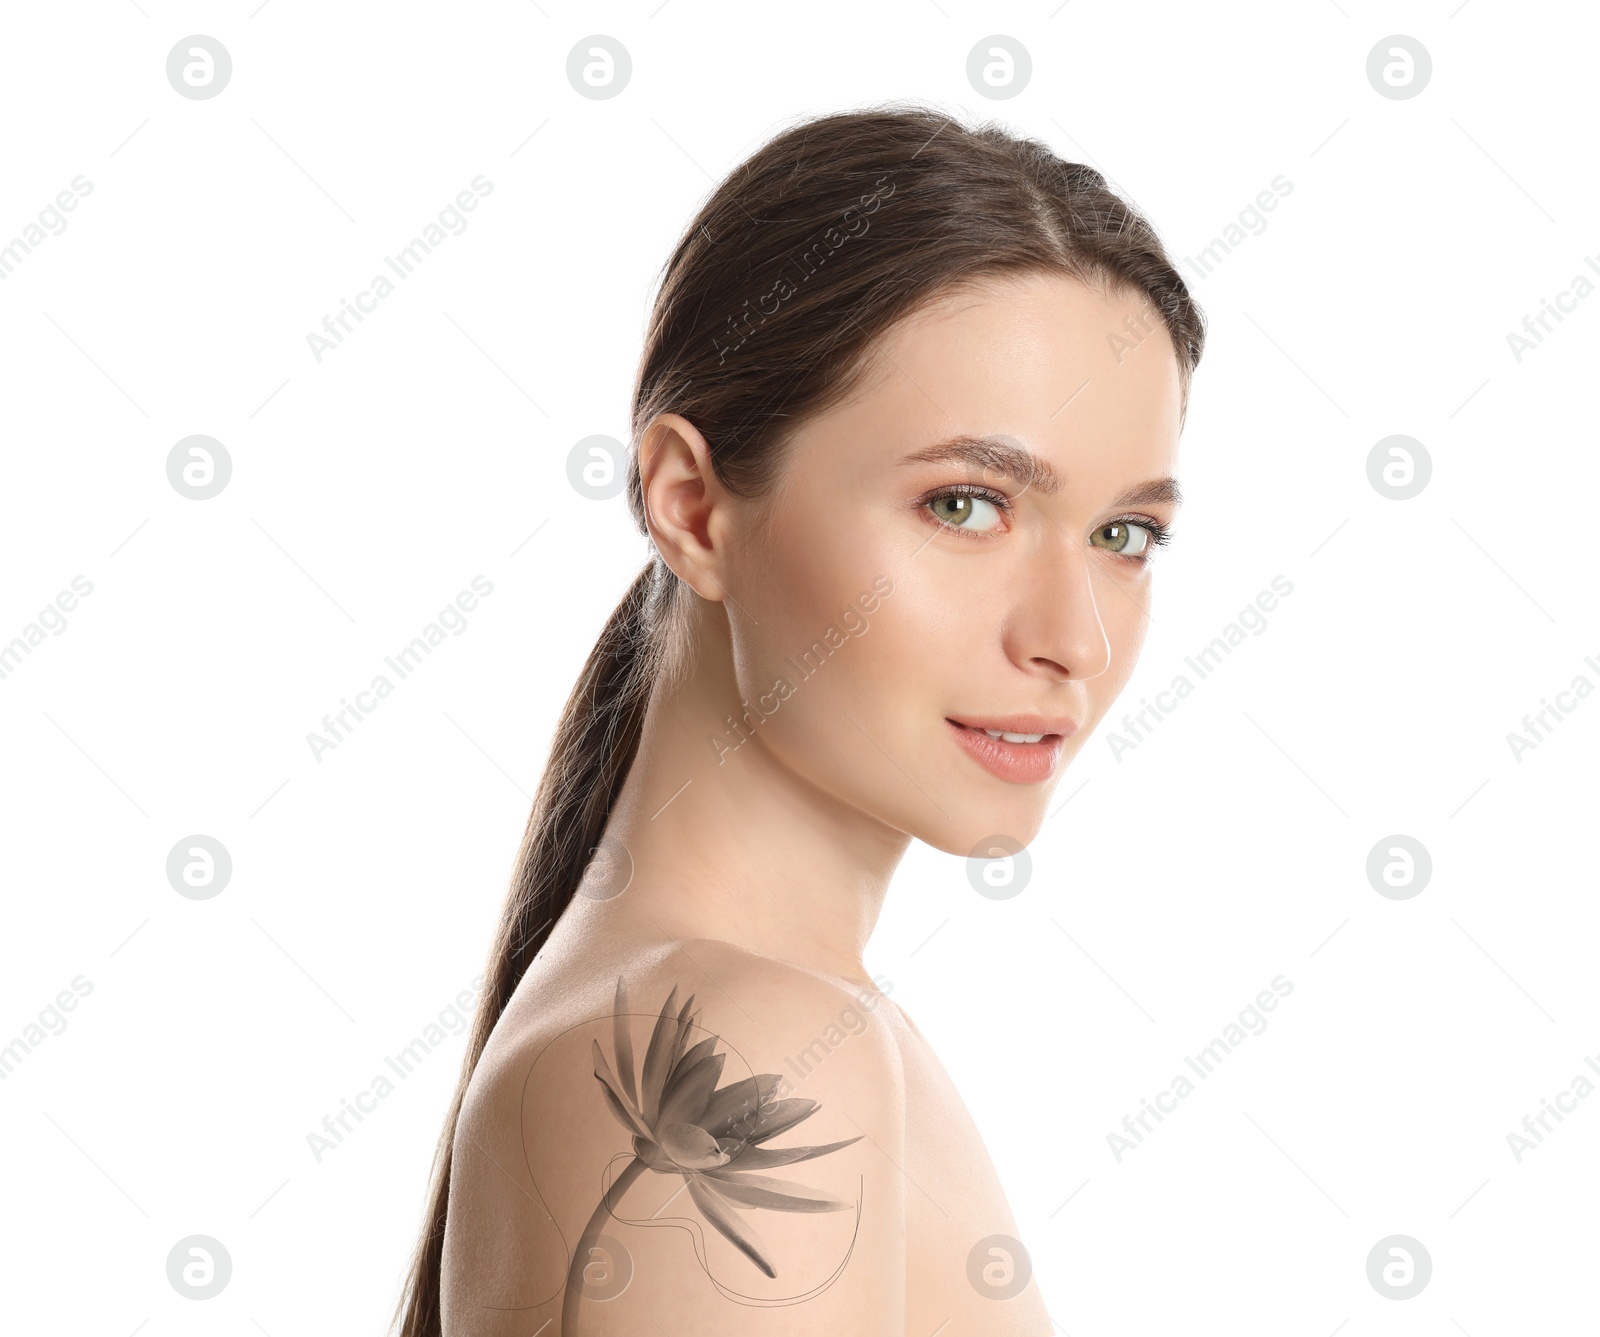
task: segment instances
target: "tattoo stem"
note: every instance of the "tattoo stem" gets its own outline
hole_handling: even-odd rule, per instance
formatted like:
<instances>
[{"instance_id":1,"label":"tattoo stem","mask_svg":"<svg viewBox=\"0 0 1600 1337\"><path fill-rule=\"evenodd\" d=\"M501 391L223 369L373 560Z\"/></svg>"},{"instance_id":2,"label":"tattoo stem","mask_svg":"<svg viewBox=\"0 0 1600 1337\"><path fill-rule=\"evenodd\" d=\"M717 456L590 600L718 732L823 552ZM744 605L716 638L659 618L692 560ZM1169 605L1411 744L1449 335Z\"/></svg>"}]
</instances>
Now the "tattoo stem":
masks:
<instances>
[{"instance_id":1,"label":"tattoo stem","mask_svg":"<svg viewBox=\"0 0 1600 1337\"><path fill-rule=\"evenodd\" d=\"M611 1201L625 1192L646 1168L645 1162L635 1156L616 1178L600 1200L573 1252L566 1281L562 1310L561 1337L576 1337L578 1306L583 1293L583 1277L592 1243L600 1233L607 1217L612 1214Z\"/></svg>"}]
</instances>

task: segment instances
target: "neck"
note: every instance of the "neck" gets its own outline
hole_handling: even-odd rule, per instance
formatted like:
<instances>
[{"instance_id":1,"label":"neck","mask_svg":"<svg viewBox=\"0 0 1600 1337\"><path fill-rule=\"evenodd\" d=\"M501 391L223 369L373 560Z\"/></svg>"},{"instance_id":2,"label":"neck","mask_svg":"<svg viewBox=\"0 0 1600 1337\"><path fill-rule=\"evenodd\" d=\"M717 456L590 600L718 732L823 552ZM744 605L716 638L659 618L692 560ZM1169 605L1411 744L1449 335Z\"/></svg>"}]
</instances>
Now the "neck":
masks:
<instances>
[{"instance_id":1,"label":"neck","mask_svg":"<svg viewBox=\"0 0 1600 1337\"><path fill-rule=\"evenodd\" d=\"M819 972L866 982L862 955L910 837L813 785L768 748L760 723L731 732L726 718L743 714L723 605L696 600L693 614L694 668L669 694L658 694L647 712L640 745L606 830L607 841L619 842L631 858L633 876L625 891L609 900L578 900L584 915L623 932L720 940Z\"/></svg>"}]
</instances>

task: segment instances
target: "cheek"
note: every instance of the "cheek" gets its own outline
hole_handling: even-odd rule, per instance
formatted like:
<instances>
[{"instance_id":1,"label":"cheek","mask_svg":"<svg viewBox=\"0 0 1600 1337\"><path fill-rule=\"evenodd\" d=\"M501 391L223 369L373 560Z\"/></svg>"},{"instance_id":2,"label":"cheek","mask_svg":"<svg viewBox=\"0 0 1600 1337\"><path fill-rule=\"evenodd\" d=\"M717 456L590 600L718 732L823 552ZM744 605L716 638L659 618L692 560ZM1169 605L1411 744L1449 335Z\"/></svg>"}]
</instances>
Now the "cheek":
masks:
<instances>
[{"instance_id":1,"label":"cheek","mask_svg":"<svg viewBox=\"0 0 1600 1337\"><path fill-rule=\"evenodd\" d=\"M770 671L784 671L784 661L824 640L823 649L840 650L840 637L850 642L877 619L871 610L886 579L897 584L905 546L864 488L850 488L829 479L823 483L808 477L791 479L781 499L750 532L735 575L752 577L750 588L735 591L746 607L745 629L752 671L771 679ZM759 620L759 627L748 626L750 617Z\"/></svg>"},{"instance_id":2,"label":"cheek","mask_svg":"<svg viewBox=\"0 0 1600 1337\"><path fill-rule=\"evenodd\" d=\"M861 526L855 542L841 542L836 534L797 534L792 524L780 523L764 538L761 579L738 595L747 612L735 642L735 672L740 695L760 717L760 733L765 746L787 766L835 794L858 800L868 787L891 783L890 774L878 774L878 763L893 772L880 747L897 756L905 746L900 718L927 672L928 628L915 628L906 614L915 592L905 590L905 552L871 526Z\"/></svg>"},{"instance_id":3,"label":"cheek","mask_svg":"<svg viewBox=\"0 0 1600 1337\"><path fill-rule=\"evenodd\" d=\"M1086 682L1092 720L1099 720L1115 701L1133 675L1145 643L1149 622L1146 612L1149 604L1149 589L1147 585L1136 591L1110 592L1098 602L1110 649L1110 662L1107 671Z\"/></svg>"},{"instance_id":4,"label":"cheek","mask_svg":"<svg viewBox=\"0 0 1600 1337\"><path fill-rule=\"evenodd\" d=\"M917 774L938 715L924 708L932 694L927 672L897 615L893 594L869 614L856 607L846 619L842 601L824 632L792 650L781 671L792 689L770 714L763 706L762 739L767 750L787 768L843 802L909 831L938 818L938 812L907 774ZM851 588L851 597L870 587L870 581Z\"/></svg>"}]
</instances>

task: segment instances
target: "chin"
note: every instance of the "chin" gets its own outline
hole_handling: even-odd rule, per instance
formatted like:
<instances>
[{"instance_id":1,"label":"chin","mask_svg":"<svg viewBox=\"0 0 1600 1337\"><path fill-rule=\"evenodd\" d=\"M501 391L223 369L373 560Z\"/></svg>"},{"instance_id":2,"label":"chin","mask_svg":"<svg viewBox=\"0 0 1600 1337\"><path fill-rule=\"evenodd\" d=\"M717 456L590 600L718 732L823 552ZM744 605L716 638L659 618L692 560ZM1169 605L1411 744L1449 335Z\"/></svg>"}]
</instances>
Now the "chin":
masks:
<instances>
[{"instance_id":1,"label":"chin","mask_svg":"<svg viewBox=\"0 0 1600 1337\"><path fill-rule=\"evenodd\" d=\"M1060 780L1082 740L1047 736L1042 742L1021 744L983 738L973 739L970 729L954 734L965 755L953 759L954 765L946 768L937 791L930 789L945 813L921 839L941 851L967 857L992 836L1006 837L1023 847L1031 843L1041 829Z\"/></svg>"},{"instance_id":2,"label":"chin","mask_svg":"<svg viewBox=\"0 0 1600 1337\"><path fill-rule=\"evenodd\" d=\"M965 858L971 856L993 837L1007 837L1022 846L1030 845L1042 827L1052 786L1030 785L1023 794L1001 795L977 793L970 787L937 795L939 802L951 815L949 820L942 820L910 833L925 844L942 852ZM996 781L992 785L999 787L1004 783ZM1005 788L1023 788L1006 784Z\"/></svg>"}]
</instances>

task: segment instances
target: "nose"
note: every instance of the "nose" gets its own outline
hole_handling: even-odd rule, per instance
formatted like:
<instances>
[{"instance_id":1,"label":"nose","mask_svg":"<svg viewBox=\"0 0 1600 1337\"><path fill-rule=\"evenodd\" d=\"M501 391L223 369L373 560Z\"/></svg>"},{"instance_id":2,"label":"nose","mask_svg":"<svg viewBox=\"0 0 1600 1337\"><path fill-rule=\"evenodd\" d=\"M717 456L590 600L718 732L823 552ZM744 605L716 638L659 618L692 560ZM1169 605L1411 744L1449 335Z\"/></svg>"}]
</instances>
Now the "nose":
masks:
<instances>
[{"instance_id":1,"label":"nose","mask_svg":"<svg viewBox=\"0 0 1600 1337\"><path fill-rule=\"evenodd\" d=\"M1006 650L1013 662L1026 671L1056 680L1084 680L1106 672L1111 662L1111 646L1098 605L1088 554L1080 550L1057 550L1038 554L1015 576L1014 599L1005 632ZM1106 598L1129 597L1121 589L1103 592Z\"/></svg>"}]
</instances>

